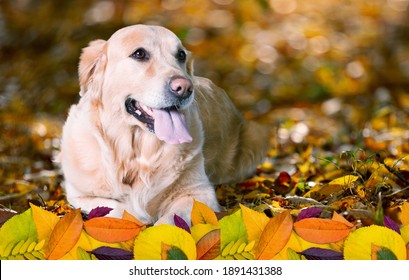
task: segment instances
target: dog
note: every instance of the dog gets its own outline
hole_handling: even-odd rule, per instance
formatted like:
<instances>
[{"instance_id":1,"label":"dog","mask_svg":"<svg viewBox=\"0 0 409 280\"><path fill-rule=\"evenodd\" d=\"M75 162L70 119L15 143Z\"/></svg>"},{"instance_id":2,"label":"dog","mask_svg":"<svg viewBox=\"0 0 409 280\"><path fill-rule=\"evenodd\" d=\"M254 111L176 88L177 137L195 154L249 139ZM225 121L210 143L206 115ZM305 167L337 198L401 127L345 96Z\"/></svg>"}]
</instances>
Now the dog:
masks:
<instances>
[{"instance_id":1,"label":"dog","mask_svg":"<svg viewBox=\"0 0 409 280\"><path fill-rule=\"evenodd\" d=\"M109 216L120 217L125 210L145 224L172 224L175 213L189 222L194 200L200 201L216 211L221 211L216 197L214 185L240 180L252 174L265 155L268 147L268 132L260 124L245 120L224 91L205 78L193 76L193 59L176 35L162 26L134 25L118 30L107 40L92 41L81 53L79 65L80 98L78 104L71 106L62 132L60 152L58 158L65 180L64 185L68 202L75 207L87 212L98 206L105 206L113 209Z\"/></svg>"}]
</instances>

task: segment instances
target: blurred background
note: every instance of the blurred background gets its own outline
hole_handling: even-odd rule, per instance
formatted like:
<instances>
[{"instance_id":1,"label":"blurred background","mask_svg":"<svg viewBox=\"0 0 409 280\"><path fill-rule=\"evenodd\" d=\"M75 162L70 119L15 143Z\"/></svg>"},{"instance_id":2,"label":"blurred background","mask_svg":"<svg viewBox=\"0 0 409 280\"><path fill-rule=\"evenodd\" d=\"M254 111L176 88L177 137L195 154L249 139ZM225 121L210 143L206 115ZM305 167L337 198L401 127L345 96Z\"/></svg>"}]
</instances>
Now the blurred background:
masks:
<instances>
[{"instance_id":1,"label":"blurred background","mask_svg":"<svg viewBox=\"0 0 409 280\"><path fill-rule=\"evenodd\" d=\"M176 33L195 57L195 74L209 78L225 89L247 118L259 119L277 128L275 144L296 143L317 143L324 145L356 144L364 138L371 139L373 147L385 148L384 140L408 143L409 74L409 0L227 0L89 0L85 1L19 0L0 0L0 183L7 192L0 193L7 196L12 186L23 189L39 178L46 178L48 187L54 184L53 177L58 177L51 157L58 149L61 127L70 105L77 102L79 89L77 71L78 59L82 48L95 39L107 39L119 28L138 23L162 25ZM392 133L387 128L393 126L399 127L400 131ZM394 144L390 151L395 154L399 152Z\"/></svg>"}]
</instances>

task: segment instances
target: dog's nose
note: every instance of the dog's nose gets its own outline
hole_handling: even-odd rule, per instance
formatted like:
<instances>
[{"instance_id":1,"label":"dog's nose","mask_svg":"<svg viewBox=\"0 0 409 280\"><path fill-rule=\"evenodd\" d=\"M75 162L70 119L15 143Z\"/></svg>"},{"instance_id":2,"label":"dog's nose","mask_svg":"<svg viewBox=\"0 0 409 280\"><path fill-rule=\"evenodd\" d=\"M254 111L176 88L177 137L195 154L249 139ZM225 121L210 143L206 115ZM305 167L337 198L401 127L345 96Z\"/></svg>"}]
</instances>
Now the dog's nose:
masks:
<instances>
[{"instance_id":1,"label":"dog's nose","mask_svg":"<svg viewBox=\"0 0 409 280\"><path fill-rule=\"evenodd\" d=\"M188 79L183 77L178 76L171 78L171 79L169 83L169 89L171 93L178 97L182 98L186 98L190 96L193 92L193 86L192 82Z\"/></svg>"}]
</instances>

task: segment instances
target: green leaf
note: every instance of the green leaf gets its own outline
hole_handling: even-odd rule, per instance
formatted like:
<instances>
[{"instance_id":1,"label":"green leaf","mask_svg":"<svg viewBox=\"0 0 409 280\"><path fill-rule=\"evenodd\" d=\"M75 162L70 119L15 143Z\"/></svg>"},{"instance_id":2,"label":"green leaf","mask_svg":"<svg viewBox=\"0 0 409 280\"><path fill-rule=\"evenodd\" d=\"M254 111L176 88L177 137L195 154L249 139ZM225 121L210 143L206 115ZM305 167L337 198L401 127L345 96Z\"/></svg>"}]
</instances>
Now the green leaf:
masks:
<instances>
[{"instance_id":1,"label":"green leaf","mask_svg":"<svg viewBox=\"0 0 409 280\"><path fill-rule=\"evenodd\" d=\"M11 253L10 248L14 249L17 244L23 240L25 241L29 239L36 242L38 241L36 228L33 220L32 213L31 209L28 210L21 214L14 216L7 221L0 229L0 256L4 256Z\"/></svg>"},{"instance_id":2,"label":"green leaf","mask_svg":"<svg viewBox=\"0 0 409 280\"><path fill-rule=\"evenodd\" d=\"M86 252L85 250L80 247L77 247L77 252L80 260L91 260L91 255Z\"/></svg>"},{"instance_id":3,"label":"green leaf","mask_svg":"<svg viewBox=\"0 0 409 280\"><path fill-rule=\"evenodd\" d=\"M188 258L184 252L179 248L177 246L173 246L162 243L162 259L165 260L188 260Z\"/></svg>"},{"instance_id":4,"label":"green leaf","mask_svg":"<svg viewBox=\"0 0 409 280\"><path fill-rule=\"evenodd\" d=\"M243 242L247 242L247 236L246 227L243 220L242 214L242 210L240 209L233 214L228 216L226 216L219 221L219 226L221 230L221 248L225 248L228 244L234 241L234 243L239 240Z\"/></svg>"},{"instance_id":5,"label":"green leaf","mask_svg":"<svg viewBox=\"0 0 409 280\"><path fill-rule=\"evenodd\" d=\"M387 248L383 247L381 247L376 253L376 259L379 260L398 260L396 256L392 251Z\"/></svg>"}]
</instances>

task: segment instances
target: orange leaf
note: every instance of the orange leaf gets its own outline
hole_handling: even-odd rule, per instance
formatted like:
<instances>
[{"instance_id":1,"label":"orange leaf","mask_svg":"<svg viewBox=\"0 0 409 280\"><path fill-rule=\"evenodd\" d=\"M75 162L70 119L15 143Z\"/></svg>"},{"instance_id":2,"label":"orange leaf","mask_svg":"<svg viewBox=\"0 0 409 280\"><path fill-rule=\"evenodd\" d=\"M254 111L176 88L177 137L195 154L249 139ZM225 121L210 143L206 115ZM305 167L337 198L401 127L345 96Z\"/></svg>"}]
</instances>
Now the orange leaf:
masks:
<instances>
[{"instance_id":1,"label":"orange leaf","mask_svg":"<svg viewBox=\"0 0 409 280\"><path fill-rule=\"evenodd\" d=\"M216 215L212 209L206 205L202 203L195 200L193 206L191 215L192 225L203 224L212 224L216 226L218 226L218 221Z\"/></svg>"},{"instance_id":2,"label":"orange leaf","mask_svg":"<svg viewBox=\"0 0 409 280\"><path fill-rule=\"evenodd\" d=\"M402 225L409 225L409 202L404 202L402 206L401 215L401 219Z\"/></svg>"},{"instance_id":3,"label":"orange leaf","mask_svg":"<svg viewBox=\"0 0 409 280\"><path fill-rule=\"evenodd\" d=\"M355 226L347 220L342 216L336 212L334 210L332 220L335 221L337 221L343 223L349 227L352 228Z\"/></svg>"},{"instance_id":4,"label":"orange leaf","mask_svg":"<svg viewBox=\"0 0 409 280\"><path fill-rule=\"evenodd\" d=\"M91 236L97 240L104 242L108 242L112 243L117 242L123 242L131 239L138 235L143 227L131 221L123 219L108 217L98 217L87 221L84 223L84 227L87 233Z\"/></svg>"},{"instance_id":5,"label":"orange leaf","mask_svg":"<svg viewBox=\"0 0 409 280\"><path fill-rule=\"evenodd\" d=\"M167 252L173 247L163 242L161 244L161 260L167 260Z\"/></svg>"},{"instance_id":6,"label":"orange leaf","mask_svg":"<svg viewBox=\"0 0 409 280\"><path fill-rule=\"evenodd\" d=\"M127 220L133 222L139 226L142 227L146 226L145 225L135 217L129 213L125 210L123 214L122 219Z\"/></svg>"},{"instance_id":7,"label":"orange leaf","mask_svg":"<svg viewBox=\"0 0 409 280\"><path fill-rule=\"evenodd\" d=\"M378 251L382 249L381 247L376 245L372 243L371 246L371 260L376 260L378 259L377 254Z\"/></svg>"},{"instance_id":8,"label":"orange leaf","mask_svg":"<svg viewBox=\"0 0 409 280\"><path fill-rule=\"evenodd\" d=\"M255 250L256 259L271 259L283 249L289 240L292 232L293 225L293 221L289 209L277 215L268 222L264 229L262 233L258 244Z\"/></svg>"},{"instance_id":9,"label":"orange leaf","mask_svg":"<svg viewBox=\"0 0 409 280\"><path fill-rule=\"evenodd\" d=\"M294 228L298 235L307 241L315 243L322 244L336 242L345 239L353 228L342 222L333 220L318 218L306 218L295 223Z\"/></svg>"},{"instance_id":10,"label":"orange leaf","mask_svg":"<svg viewBox=\"0 0 409 280\"><path fill-rule=\"evenodd\" d=\"M82 231L83 222L81 214L80 209L78 209L70 212L63 217L58 222L55 226L50 236L49 242L44 249L44 252L46 259L60 259L72 249L79 239Z\"/></svg>"},{"instance_id":11,"label":"orange leaf","mask_svg":"<svg viewBox=\"0 0 409 280\"><path fill-rule=\"evenodd\" d=\"M204 236L197 242L197 260L211 260L215 258L219 255L220 251L220 246L221 242L220 235L220 229L216 229L209 232Z\"/></svg>"}]
</instances>

